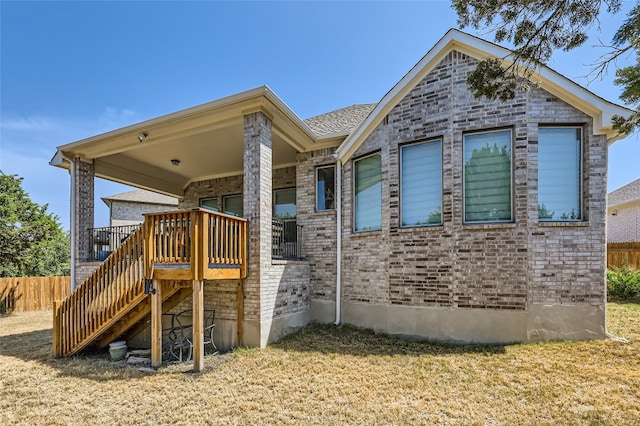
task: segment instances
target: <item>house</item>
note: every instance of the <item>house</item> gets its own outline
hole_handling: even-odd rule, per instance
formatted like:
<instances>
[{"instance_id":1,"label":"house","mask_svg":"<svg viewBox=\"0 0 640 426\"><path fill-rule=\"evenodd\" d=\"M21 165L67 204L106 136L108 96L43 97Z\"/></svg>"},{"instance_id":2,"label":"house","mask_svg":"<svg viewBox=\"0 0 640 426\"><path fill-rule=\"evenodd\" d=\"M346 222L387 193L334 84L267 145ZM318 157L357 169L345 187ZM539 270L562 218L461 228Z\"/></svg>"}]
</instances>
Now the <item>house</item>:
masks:
<instances>
[{"instance_id":1,"label":"house","mask_svg":"<svg viewBox=\"0 0 640 426\"><path fill-rule=\"evenodd\" d=\"M108 282L117 282L122 295L111 302L65 301L56 312L54 352L65 356L94 341L103 346L113 339L138 333L145 327L128 312L134 302L151 312L151 343L155 366L160 362L161 330L160 313L182 303L193 307L196 323L204 307L216 310L216 339L220 347L246 345L262 347L311 322L351 324L405 337L464 343L497 343L602 338L606 335L605 259L607 147L620 137L611 127L611 115L627 115L632 111L608 102L544 66L531 76L538 85L506 103L474 98L467 88L466 77L480 59L494 57L509 61L510 50L452 29L375 105L355 105L302 121L272 90L265 86L59 147L51 163L71 171L75 283L79 291L99 295ZM180 197L178 213L146 215L144 228L124 243L127 256L115 253L82 284L88 227L92 228L93 179L97 176ZM97 311L109 310L110 319L92 321L87 302ZM150 297L143 294L140 272L143 268ZM201 363L200 348L194 356L196 370ZM72 327L65 318L81 318Z\"/></svg>"},{"instance_id":2,"label":"house","mask_svg":"<svg viewBox=\"0 0 640 426\"><path fill-rule=\"evenodd\" d=\"M640 178L630 183L615 190L608 194L607 221L607 243L634 242L640 242Z\"/></svg>"},{"instance_id":3,"label":"house","mask_svg":"<svg viewBox=\"0 0 640 426\"><path fill-rule=\"evenodd\" d=\"M110 227L137 225L143 223L144 219L144 214L149 213L162 212L176 210L178 207L178 198L140 189L136 189L101 198L109 209Z\"/></svg>"}]
</instances>

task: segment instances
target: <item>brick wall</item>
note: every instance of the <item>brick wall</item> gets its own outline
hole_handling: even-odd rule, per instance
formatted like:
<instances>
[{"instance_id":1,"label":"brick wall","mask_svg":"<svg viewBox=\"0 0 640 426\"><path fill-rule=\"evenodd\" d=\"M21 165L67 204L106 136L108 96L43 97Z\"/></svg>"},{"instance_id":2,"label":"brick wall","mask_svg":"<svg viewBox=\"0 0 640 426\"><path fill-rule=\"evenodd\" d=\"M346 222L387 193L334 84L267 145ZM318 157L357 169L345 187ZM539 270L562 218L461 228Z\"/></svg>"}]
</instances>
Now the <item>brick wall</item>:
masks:
<instances>
[{"instance_id":1,"label":"brick wall","mask_svg":"<svg viewBox=\"0 0 640 426\"><path fill-rule=\"evenodd\" d=\"M600 136L592 136L591 118L540 89L518 93L515 99L505 103L474 98L466 87L466 76L475 66L475 60L457 52L452 52L388 114L388 119L377 127L352 158L379 151L382 157L382 230L352 234L352 187L353 159L344 165L343 197L344 201L343 230L343 301L379 304L508 310L525 310L530 303L603 305L604 301L604 213L606 192L606 140ZM512 129L513 223L463 225L463 207L462 142L464 132L502 128ZM585 222L574 224L538 224L537 195L537 123L556 123L585 125L584 150L583 191ZM399 228L399 144L441 137L443 152L443 225L429 228ZM314 281L313 294L330 290L321 288Z\"/></svg>"},{"instance_id":2,"label":"brick wall","mask_svg":"<svg viewBox=\"0 0 640 426\"><path fill-rule=\"evenodd\" d=\"M612 207L607 218L607 242L636 242L640 241L640 204L633 206L620 208ZM615 215L611 214L616 211Z\"/></svg>"},{"instance_id":3,"label":"brick wall","mask_svg":"<svg viewBox=\"0 0 640 426\"><path fill-rule=\"evenodd\" d=\"M311 297L315 299L335 300L336 276L336 258L337 254L336 241L336 210L316 212L315 173L316 167L322 166L335 165L335 160L332 154L336 151L334 147L310 152L298 154L297 181L297 222L303 226L302 252L309 261L310 271L310 287Z\"/></svg>"},{"instance_id":4,"label":"brick wall","mask_svg":"<svg viewBox=\"0 0 640 426\"><path fill-rule=\"evenodd\" d=\"M140 203L123 201L112 200L110 210L110 226L119 226L136 224L144 222L144 213L164 212L176 210L176 206L161 204Z\"/></svg>"}]
</instances>

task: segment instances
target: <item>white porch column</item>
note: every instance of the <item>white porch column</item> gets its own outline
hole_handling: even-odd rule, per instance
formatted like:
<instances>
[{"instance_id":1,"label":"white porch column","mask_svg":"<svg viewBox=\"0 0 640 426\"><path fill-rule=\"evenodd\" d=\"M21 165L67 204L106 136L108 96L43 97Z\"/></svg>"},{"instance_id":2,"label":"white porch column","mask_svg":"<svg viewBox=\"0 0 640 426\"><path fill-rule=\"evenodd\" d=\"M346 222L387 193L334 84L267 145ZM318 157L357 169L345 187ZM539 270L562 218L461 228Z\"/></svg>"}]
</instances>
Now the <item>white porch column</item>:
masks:
<instances>
[{"instance_id":1,"label":"white porch column","mask_svg":"<svg viewBox=\"0 0 640 426\"><path fill-rule=\"evenodd\" d=\"M275 301L275 292L270 288L267 275L271 264L272 206L272 145L271 132L272 120L262 110L244 115L244 187L243 204L244 216L248 219L249 231L249 264L248 275L244 287L244 324L243 337L245 345L261 347L267 346L268 330L263 330L265 318L271 318L271 313L267 312L270 300Z\"/></svg>"},{"instance_id":2,"label":"white porch column","mask_svg":"<svg viewBox=\"0 0 640 426\"><path fill-rule=\"evenodd\" d=\"M72 290L81 283L80 280L82 278L77 276L77 268L79 263L87 261L92 249L89 245L89 228L94 228L94 181L95 177L93 161L86 161L76 157L72 162L71 181L71 235L72 283L71 281Z\"/></svg>"}]
</instances>

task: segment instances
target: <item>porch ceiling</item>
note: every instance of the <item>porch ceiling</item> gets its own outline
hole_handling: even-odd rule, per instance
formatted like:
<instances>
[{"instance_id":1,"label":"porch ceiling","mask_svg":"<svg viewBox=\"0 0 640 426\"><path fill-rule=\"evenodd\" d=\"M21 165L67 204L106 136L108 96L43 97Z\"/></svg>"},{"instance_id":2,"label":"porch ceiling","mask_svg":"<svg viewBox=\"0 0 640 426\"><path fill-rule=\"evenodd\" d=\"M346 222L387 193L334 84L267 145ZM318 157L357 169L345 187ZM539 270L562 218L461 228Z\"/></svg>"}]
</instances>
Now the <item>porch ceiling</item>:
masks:
<instances>
[{"instance_id":1,"label":"porch ceiling","mask_svg":"<svg viewBox=\"0 0 640 426\"><path fill-rule=\"evenodd\" d=\"M172 195L182 196L187 185L194 181L243 173L244 127L244 114L261 111L272 118L273 168L295 164L296 153L318 148L323 145L305 123L267 87L263 87L113 131L59 147L50 164L69 169L69 160L77 157L94 162L96 176L115 181ZM141 142L137 138L142 133L148 135ZM178 166L172 164L172 159L180 160Z\"/></svg>"}]
</instances>

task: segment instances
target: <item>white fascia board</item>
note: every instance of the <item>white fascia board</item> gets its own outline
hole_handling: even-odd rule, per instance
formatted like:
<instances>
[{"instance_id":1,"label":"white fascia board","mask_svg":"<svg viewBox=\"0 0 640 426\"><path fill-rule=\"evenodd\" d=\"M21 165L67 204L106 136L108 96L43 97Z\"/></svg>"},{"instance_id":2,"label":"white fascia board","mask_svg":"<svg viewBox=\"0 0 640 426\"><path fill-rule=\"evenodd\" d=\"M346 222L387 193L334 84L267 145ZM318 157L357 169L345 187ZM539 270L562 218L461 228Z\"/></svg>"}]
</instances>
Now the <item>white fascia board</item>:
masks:
<instances>
[{"instance_id":1,"label":"white fascia board","mask_svg":"<svg viewBox=\"0 0 640 426\"><path fill-rule=\"evenodd\" d=\"M100 144L103 151L109 148L103 145L111 143L122 144L118 139L143 132L151 134L153 129L197 117L204 113L210 112L215 114L216 110L228 110L236 106L241 109L249 102L255 101L258 105L261 98L268 100L273 106L278 115L290 123L306 140L305 146L315 143L316 136L301 118L296 114L266 85L193 107L175 112L114 130L60 146L56 149L64 153L75 153L80 152L84 149L90 149L91 145ZM136 146L137 142L132 139L131 146ZM121 152L122 147L115 149ZM242 114L240 109L237 114Z\"/></svg>"},{"instance_id":2,"label":"white fascia board","mask_svg":"<svg viewBox=\"0 0 640 426\"><path fill-rule=\"evenodd\" d=\"M339 159L347 161L375 128L397 103L413 89L450 51L455 50L480 60L491 57L501 59L506 63L512 63L513 57L512 51L496 44L451 28L429 51L381 100L370 114L345 140L338 148L336 152ZM605 100L551 69L543 65L532 75L531 80L539 84L544 89L593 117L595 134L605 134L610 142L625 137L611 130L611 116L616 115L628 115L634 111Z\"/></svg>"}]
</instances>

